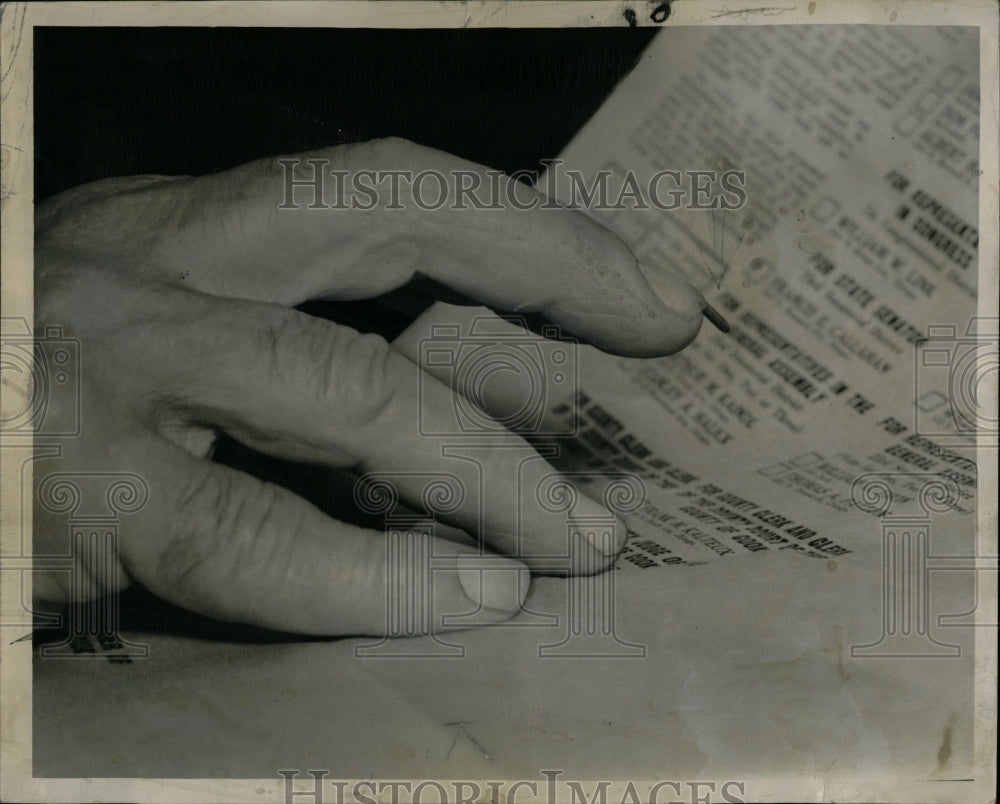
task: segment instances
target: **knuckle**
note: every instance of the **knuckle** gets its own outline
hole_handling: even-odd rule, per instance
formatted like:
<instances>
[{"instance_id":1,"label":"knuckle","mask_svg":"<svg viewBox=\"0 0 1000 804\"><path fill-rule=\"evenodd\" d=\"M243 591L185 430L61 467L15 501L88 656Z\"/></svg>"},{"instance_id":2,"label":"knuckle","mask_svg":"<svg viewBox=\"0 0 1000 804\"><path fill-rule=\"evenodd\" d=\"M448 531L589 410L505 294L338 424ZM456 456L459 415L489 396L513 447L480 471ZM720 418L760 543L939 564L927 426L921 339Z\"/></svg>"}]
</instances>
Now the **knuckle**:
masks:
<instances>
[{"instance_id":1,"label":"knuckle","mask_svg":"<svg viewBox=\"0 0 1000 804\"><path fill-rule=\"evenodd\" d=\"M395 135L365 142L358 145L357 150L350 154L353 162L366 162L364 166L389 170L405 170L416 171L429 167L440 166L441 161L449 159L444 154L429 147L420 145L410 140Z\"/></svg>"},{"instance_id":2,"label":"knuckle","mask_svg":"<svg viewBox=\"0 0 1000 804\"><path fill-rule=\"evenodd\" d=\"M102 296L112 291L106 273L85 261L72 259L64 254L51 252L43 248L37 252L35 277L36 291L36 319L41 322L79 325L81 318L100 317L88 315L95 305L103 311Z\"/></svg>"},{"instance_id":3,"label":"knuckle","mask_svg":"<svg viewBox=\"0 0 1000 804\"><path fill-rule=\"evenodd\" d=\"M204 473L195 473L179 494L165 548L159 556L157 574L161 584L202 613L226 618L227 614L221 588L227 580L239 578L242 585L252 588L274 573L282 571L281 534L294 532L298 525L283 502L287 494L275 486L211 467Z\"/></svg>"},{"instance_id":4,"label":"knuckle","mask_svg":"<svg viewBox=\"0 0 1000 804\"><path fill-rule=\"evenodd\" d=\"M358 390L362 399L368 399L368 408L379 408L392 396L394 384L391 366L393 353L387 342L379 335L351 333L338 339L336 363L342 367L344 378L330 377L328 393L342 394L344 389L342 380L346 380L347 392L353 396Z\"/></svg>"},{"instance_id":5,"label":"knuckle","mask_svg":"<svg viewBox=\"0 0 1000 804\"><path fill-rule=\"evenodd\" d=\"M310 318L300 314L285 314L270 323L263 332L265 343L261 353L269 356L269 376L275 377L280 384L300 388L302 392L330 407L336 412L339 425L346 427L360 426L374 418L395 398L401 378L407 371L408 362L393 350L385 339L375 334L362 334L350 328Z\"/></svg>"},{"instance_id":6,"label":"knuckle","mask_svg":"<svg viewBox=\"0 0 1000 804\"><path fill-rule=\"evenodd\" d=\"M232 509L232 486L215 473L205 472L192 475L180 491L171 517L165 547L158 557L157 577L163 588L175 590L184 600L197 602L200 592L199 578L205 568L214 561L221 545L221 534L227 532Z\"/></svg>"},{"instance_id":7,"label":"knuckle","mask_svg":"<svg viewBox=\"0 0 1000 804\"><path fill-rule=\"evenodd\" d=\"M144 175L110 178L73 188L40 204L35 217L35 248L78 254L88 254L99 261L109 253L135 253L137 249L157 240L159 228L171 220L176 212L185 207L177 193L189 184L185 177ZM174 185L169 195L162 192L164 185Z\"/></svg>"},{"instance_id":8,"label":"knuckle","mask_svg":"<svg viewBox=\"0 0 1000 804\"><path fill-rule=\"evenodd\" d=\"M413 141L397 136L389 136L370 141L369 145L374 150L375 154L386 159L392 159L410 154L419 150L419 147Z\"/></svg>"}]
</instances>

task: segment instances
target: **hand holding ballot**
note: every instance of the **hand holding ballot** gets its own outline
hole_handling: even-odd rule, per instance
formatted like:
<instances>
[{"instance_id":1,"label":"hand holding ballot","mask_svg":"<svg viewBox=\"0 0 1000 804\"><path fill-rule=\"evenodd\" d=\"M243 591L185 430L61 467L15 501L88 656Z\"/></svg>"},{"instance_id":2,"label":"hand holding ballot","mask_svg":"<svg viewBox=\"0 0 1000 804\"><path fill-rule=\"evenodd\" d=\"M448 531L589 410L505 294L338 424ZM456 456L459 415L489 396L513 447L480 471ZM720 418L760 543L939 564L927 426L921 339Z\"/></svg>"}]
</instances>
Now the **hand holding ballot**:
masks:
<instances>
[{"instance_id":1,"label":"hand holding ballot","mask_svg":"<svg viewBox=\"0 0 1000 804\"><path fill-rule=\"evenodd\" d=\"M533 188L440 152L393 138L251 163L223 173L199 177L138 176L106 180L74 189L40 204L36 217L36 327L57 326L81 343L81 436L67 440L58 470L75 472L128 471L142 477L149 489L149 504L130 516L114 558L122 580L133 579L174 604L220 619L309 634L378 634L385 630L386 560L383 533L334 520L291 492L208 460L220 433L269 456L355 471L398 473L400 499L419 509L419 491L405 477L445 471L506 501L553 469L541 458L524 463L525 440L510 431L496 435L478 465L442 458L442 438L419 422L451 414L454 392L380 338L291 309L309 299L354 300L377 297L421 275L496 309L542 313L552 323L610 353L639 357L671 354L687 345L698 333L706 301L682 279L657 297L624 241L580 212L555 206ZM625 539L624 527L580 563L554 567L547 557L564 552L565 519L534 504L487 507L480 519L476 495L468 495L447 522L477 539L509 572L473 573L462 571L463 544L440 541L434 554L455 556L454 569L433 576L437 608L457 612L482 606L487 621L500 622L517 612L527 591L529 571L585 573L608 567ZM35 552L51 554L66 532L58 518L36 506ZM71 592L61 575L38 573L34 585L36 600L59 604L68 600ZM503 208L477 209L469 189L488 186L503 191ZM85 597L109 593L99 567L84 567ZM608 517L601 505L582 499L575 515ZM54 407L76 403L58 396L48 402Z\"/></svg>"}]
</instances>

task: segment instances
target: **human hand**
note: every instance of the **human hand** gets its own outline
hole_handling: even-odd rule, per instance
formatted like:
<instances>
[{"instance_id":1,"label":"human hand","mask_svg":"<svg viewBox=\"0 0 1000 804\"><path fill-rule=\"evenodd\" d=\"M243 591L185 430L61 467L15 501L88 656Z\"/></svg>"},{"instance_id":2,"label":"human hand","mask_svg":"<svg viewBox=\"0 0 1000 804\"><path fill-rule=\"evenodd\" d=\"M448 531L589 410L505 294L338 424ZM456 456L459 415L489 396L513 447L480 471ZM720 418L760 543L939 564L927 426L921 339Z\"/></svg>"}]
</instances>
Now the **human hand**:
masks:
<instances>
[{"instance_id":1,"label":"human hand","mask_svg":"<svg viewBox=\"0 0 1000 804\"><path fill-rule=\"evenodd\" d=\"M681 280L660 300L650 289L625 243L582 213L568 209L483 211L420 208L403 188L399 209L311 209L282 209L286 175L276 159L265 159L219 174L200 177L126 177L82 186L42 203L36 210L35 279L36 329L55 324L81 342L82 434L64 441L58 472L135 472L150 488L148 504L122 521L118 546L119 573L178 605L216 618L295 632L331 635L379 634L385 632L387 571L384 534L336 521L291 492L208 460L220 432L270 456L355 470L398 473L400 499L419 508L417 476L446 471L469 489L488 489L493 500L510 501L553 469L541 458L524 462L528 444L513 432L495 437L477 465L443 456L444 437L421 434L417 418L450 415L453 392L379 338L290 309L312 298L349 300L379 296L420 274L498 309L542 312L551 321L604 350L631 356L669 355L696 336L705 300ZM517 612L527 590L527 570L580 572L607 567L614 557L597 546L582 564L554 566L549 556L565 554L566 522L532 502L479 506L479 493L469 493L448 521L479 539L507 572L471 573L461 570L462 545L437 539L434 555L455 556L455 569L434 572L435 611L461 614L482 605L486 621L502 621ZM326 160L332 170L435 170L446 176L485 168L405 141L393 139L337 147L296 158ZM65 553L65 522L36 505L35 553ZM72 593L65 575L38 573L34 586L37 599L64 603ZM84 566L78 593L92 598L108 592L98 567ZM610 516L598 503L581 499L577 516ZM521 200L541 194L518 183L511 190ZM618 550L626 537L620 525L616 534ZM73 404L56 395L49 406Z\"/></svg>"}]
</instances>

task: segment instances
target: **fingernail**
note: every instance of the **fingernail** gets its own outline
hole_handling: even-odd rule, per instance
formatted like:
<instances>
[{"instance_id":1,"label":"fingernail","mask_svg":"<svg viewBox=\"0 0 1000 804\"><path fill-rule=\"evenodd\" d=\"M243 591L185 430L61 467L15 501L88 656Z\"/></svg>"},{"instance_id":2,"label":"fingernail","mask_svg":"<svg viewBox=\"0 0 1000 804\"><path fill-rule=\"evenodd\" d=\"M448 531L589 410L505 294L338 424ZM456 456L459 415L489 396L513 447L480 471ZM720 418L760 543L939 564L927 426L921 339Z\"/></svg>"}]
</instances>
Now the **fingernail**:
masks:
<instances>
[{"instance_id":1,"label":"fingernail","mask_svg":"<svg viewBox=\"0 0 1000 804\"><path fill-rule=\"evenodd\" d=\"M706 303L705 297L696 287L683 277L672 271L661 269L660 274L647 277L662 305L676 315L683 319L690 320L701 316Z\"/></svg>"},{"instance_id":2,"label":"fingernail","mask_svg":"<svg viewBox=\"0 0 1000 804\"><path fill-rule=\"evenodd\" d=\"M618 518L613 516L613 522L606 524L594 522L580 522L579 530L591 547L606 557L614 557L620 552L624 545L627 533L627 526ZM608 511L605 516L612 517Z\"/></svg>"},{"instance_id":3,"label":"fingernail","mask_svg":"<svg viewBox=\"0 0 1000 804\"><path fill-rule=\"evenodd\" d=\"M579 532L594 550L607 557L616 556L623 547L627 529L623 522L604 505L580 493L572 513L570 523L574 531Z\"/></svg>"},{"instance_id":4,"label":"fingernail","mask_svg":"<svg viewBox=\"0 0 1000 804\"><path fill-rule=\"evenodd\" d=\"M515 612L520 609L524 602L530 585L530 573L525 565L519 561L500 556L469 553L459 553L458 558L458 579L467 597L477 605L506 612Z\"/></svg>"}]
</instances>

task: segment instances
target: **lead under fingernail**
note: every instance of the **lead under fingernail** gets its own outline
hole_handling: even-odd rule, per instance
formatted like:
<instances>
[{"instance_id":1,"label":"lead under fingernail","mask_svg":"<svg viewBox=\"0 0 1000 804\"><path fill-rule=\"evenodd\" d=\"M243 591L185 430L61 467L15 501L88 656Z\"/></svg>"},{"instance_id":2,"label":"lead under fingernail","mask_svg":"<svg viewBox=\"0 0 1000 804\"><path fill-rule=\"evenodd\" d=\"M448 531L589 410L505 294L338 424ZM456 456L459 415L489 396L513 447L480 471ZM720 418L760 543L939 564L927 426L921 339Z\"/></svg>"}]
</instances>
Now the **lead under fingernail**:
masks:
<instances>
[{"instance_id":1,"label":"lead under fingernail","mask_svg":"<svg viewBox=\"0 0 1000 804\"><path fill-rule=\"evenodd\" d=\"M709 321L718 329L722 332L728 334L731 330L730 324L714 307L706 302L702 312L705 317Z\"/></svg>"}]
</instances>

